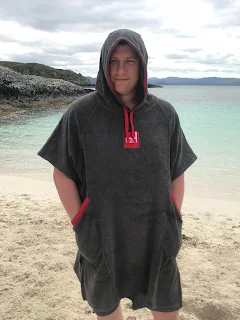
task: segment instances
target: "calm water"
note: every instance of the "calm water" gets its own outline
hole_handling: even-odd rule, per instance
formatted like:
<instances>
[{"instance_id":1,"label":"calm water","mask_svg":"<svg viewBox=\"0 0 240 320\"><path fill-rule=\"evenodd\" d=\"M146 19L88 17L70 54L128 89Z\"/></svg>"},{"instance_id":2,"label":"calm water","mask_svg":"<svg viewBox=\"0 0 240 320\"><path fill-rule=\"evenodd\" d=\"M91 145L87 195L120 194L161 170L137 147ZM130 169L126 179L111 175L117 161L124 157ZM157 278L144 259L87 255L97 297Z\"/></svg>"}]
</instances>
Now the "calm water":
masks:
<instances>
[{"instance_id":1,"label":"calm water","mask_svg":"<svg viewBox=\"0 0 240 320\"><path fill-rule=\"evenodd\" d=\"M240 188L240 94L240 87L181 86L166 86L163 88L149 89L150 92L172 103L178 112L185 135L188 141L198 158L194 165L186 172L186 192L194 196L215 198L233 201L239 200ZM66 108L60 108L56 110L39 112L33 111L23 115L15 119L0 123L0 157L1 161L0 174L18 175L47 180L52 180L52 166L36 155L56 125Z\"/></svg>"}]
</instances>

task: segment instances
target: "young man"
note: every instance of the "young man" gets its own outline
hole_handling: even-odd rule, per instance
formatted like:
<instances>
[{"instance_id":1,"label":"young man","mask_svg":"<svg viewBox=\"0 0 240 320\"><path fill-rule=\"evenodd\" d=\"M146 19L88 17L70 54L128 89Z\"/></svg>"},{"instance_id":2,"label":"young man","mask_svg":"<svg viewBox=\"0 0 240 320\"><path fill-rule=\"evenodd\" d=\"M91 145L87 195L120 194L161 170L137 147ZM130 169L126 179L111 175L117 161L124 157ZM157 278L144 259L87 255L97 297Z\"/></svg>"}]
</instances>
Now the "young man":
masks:
<instances>
[{"instance_id":1,"label":"young man","mask_svg":"<svg viewBox=\"0 0 240 320\"><path fill-rule=\"evenodd\" d=\"M114 320L122 319L119 303L122 297L126 297L132 300L134 310L144 307L151 309L155 320L179 320L178 311L182 305L180 278L176 258L181 246L181 230L182 226L181 209L184 191L184 172L197 158L187 142L181 127L177 113L172 105L148 93L147 88L147 53L141 36L133 31L124 29L111 32L102 48L98 75L95 92L82 97L73 103L65 113L50 137L38 154L54 165L54 180L61 200L71 220L76 236L78 251L74 269L80 281L83 299L88 301L99 319Z\"/></svg>"}]
</instances>

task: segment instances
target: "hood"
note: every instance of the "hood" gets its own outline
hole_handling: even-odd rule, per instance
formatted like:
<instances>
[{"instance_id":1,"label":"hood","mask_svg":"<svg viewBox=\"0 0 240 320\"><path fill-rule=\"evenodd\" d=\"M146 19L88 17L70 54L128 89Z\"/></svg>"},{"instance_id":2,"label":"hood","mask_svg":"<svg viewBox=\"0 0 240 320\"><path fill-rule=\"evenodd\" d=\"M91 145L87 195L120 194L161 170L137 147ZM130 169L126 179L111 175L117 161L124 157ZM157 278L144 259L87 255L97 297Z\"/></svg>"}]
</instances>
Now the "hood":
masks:
<instances>
[{"instance_id":1,"label":"hood","mask_svg":"<svg viewBox=\"0 0 240 320\"><path fill-rule=\"evenodd\" d=\"M113 51L121 40L125 40L135 51L138 55L141 61L140 66L140 75L136 91L137 105L134 109L135 109L141 106L145 100L147 95L147 68L148 56L145 45L140 35L132 30L124 29L121 29L111 32L105 41L101 50L101 53L99 66L99 70L96 83L96 89L97 91L105 101L107 104L112 105L112 100L114 99L118 106L122 107L123 106L112 84L109 73L109 59Z\"/></svg>"}]
</instances>

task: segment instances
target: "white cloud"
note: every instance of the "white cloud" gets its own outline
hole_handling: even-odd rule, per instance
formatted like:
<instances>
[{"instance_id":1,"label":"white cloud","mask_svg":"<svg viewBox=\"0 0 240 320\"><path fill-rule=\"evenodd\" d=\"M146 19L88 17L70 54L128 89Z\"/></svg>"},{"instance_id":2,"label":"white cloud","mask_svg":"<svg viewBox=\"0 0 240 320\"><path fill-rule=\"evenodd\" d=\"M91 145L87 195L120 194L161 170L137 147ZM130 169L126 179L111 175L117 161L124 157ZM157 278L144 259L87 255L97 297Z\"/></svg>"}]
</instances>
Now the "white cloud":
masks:
<instances>
[{"instance_id":1,"label":"white cloud","mask_svg":"<svg viewBox=\"0 0 240 320\"><path fill-rule=\"evenodd\" d=\"M84 3L72 0L62 0L61 3L55 1L37 0L33 2L12 0L5 1L0 0L0 60L6 60L43 63L60 68L71 69L84 75L96 76L98 70L100 50L103 43L107 36L112 30L122 28L129 28L141 33L146 45L150 58L148 72L149 76L165 77L170 76L178 76L201 77L205 76L240 77L240 19L240 4L238 0L184 0L180 1L174 0L163 1L155 0L141 0L137 2L121 1L121 7L118 1L107 0L100 2L96 0L90 0Z\"/></svg>"}]
</instances>

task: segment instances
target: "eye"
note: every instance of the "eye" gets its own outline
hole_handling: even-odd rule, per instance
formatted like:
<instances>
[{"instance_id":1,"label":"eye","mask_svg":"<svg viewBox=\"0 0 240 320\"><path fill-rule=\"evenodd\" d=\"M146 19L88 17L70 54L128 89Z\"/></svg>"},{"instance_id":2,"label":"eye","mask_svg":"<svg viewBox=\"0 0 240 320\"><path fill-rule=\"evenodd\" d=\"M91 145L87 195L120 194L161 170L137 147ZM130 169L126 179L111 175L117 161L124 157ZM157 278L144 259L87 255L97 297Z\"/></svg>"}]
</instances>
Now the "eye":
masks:
<instances>
[{"instance_id":1,"label":"eye","mask_svg":"<svg viewBox=\"0 0 240 320\"><path fill-rule=\"evenodd\" d=\"M116 63L117 60L113 59L110 59L109 63L110 61L110 64Z\"/></svg>"},{"instance_id":2,"label":"eye","mask_svg":"<svg viewBox=\"0 0 240 320\"><path fill-rule=\"evenodd\" d=\"M133 64L137 61L133 60L129 59L130 60L127 60L128 63Z\"/></svg>"}]
</instances>

